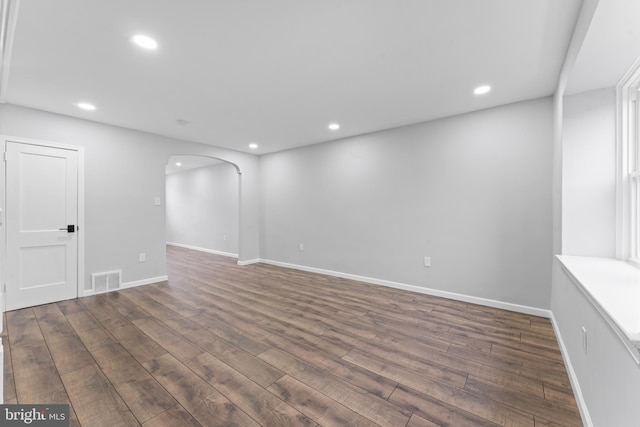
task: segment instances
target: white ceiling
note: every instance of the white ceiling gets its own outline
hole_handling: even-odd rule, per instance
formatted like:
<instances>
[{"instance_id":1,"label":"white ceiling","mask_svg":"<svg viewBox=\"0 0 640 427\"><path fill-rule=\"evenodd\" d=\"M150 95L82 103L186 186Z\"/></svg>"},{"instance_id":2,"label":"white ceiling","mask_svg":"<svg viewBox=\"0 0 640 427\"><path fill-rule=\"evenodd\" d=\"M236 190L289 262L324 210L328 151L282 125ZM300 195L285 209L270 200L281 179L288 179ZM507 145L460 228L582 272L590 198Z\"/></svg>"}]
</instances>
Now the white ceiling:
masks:
<instances>
[{"instance_id":1,"label":"white ceiling","mask_svg":"<svg viewBox=\"0 0 640 427\"><path fill-rule=\"evenodd\" d=\"M233 0L170 0L8 0L13 7L19 5L14 31L9 30L10 67L4 70L0 101L232 149L262 154L553 94L582 0ZM157 38L159 49L145 52L130 43L131 35L141 32ZM473 96L472 89L481 84L490 84L494 90L481 97ZM74 104L80 101L93 102L98 110L91 112L80 111ZM342 124L338 132L326 129L333 120ZM259 143L259 150L249 150L249 142ZM190 121L186 126L177 125L177 119Z\"/></svg>"},{"instance_id":2,"label":"white ceiling","mask_svg":"<svg viewBox=\"0 0 640 427\"><path fill-rule=\"evenodd\" d=\"M640 27L638 19L640 15L640 0L602 0L598 2L596 10L570 76L566 90L568 95L598 88L603 88L615 86L626 72L640 56Z\"/></svg>"}]
</instances>

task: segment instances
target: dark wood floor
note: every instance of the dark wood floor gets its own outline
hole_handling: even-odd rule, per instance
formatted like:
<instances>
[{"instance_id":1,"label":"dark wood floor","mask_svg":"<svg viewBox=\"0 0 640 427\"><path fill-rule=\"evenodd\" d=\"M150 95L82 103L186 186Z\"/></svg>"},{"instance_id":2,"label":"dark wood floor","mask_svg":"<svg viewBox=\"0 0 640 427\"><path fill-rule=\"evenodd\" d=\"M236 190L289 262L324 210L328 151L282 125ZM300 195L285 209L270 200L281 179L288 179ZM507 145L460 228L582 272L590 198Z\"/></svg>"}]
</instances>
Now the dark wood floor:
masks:
<instances>
[{"instance_id":1,"label":"dark wood floor","mask_svg":"<svg viewBox=\"0 0 640 427\"><path fill-rule=\"evenodd\" d=\"M169 246L169 282L6 313L4 388L6 403L71 403L72 424L89 427L146 426L275 426L286 425L361 426L582 426L577 408L552 328L547 319L266 265L236 266L232 259Z\"/></svg>"}]
</instances>

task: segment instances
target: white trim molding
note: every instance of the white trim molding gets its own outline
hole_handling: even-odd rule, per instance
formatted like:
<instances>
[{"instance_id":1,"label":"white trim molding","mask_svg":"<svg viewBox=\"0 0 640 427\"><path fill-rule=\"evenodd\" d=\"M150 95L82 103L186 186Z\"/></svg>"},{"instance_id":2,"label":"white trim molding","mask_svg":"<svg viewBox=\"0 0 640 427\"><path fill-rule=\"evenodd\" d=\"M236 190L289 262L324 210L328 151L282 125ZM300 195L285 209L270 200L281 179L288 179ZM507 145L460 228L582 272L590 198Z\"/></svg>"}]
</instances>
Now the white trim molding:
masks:
<instances>
[{"instance_id":1,"label":"white trim molding","mask_svg":"<svg viewBox=\"0 0 640 427\"><path fill-rule=\"evenodd\" d=\"M637 252L637 234L635 228L639 227L635 219L638 214L636 206L638 196L633 191L637 185L637 178L632 178L631 173L638 168L637 161L638 128L640 117L638 105L638 88L640 84L640 57L625 74L616 86L616 223L616 258L626 260L640 256Z\"/></svg>"},{"instance_id":2,"label":"white trim molding","mask_svg":"<svg viewBox=\"0 0 640 427\"><path fill-rule=\"evenodd\" d=\"M231 253L222 251L216 250L200 247L172 242L166 242L166 246L167 245L184 248L202 252L214 254L234 258L238 258L238 254Z\"/></svg>"},{"instance_id":3,"label":"white trim molding","mask_svg":"<svg viewBox=\"0 0 640 427\"><path fill-rule=\"evenodd\" d=\"M163 276L159 276L140 280L122 283L120 289L126 289L145 285L154 284L166 281L168 281L168 276L164 275Z\"/></svg>"},{"instance_id":4,"label":"white trim molding","mask_svg":"<svg viewBox=\"0 0 640 427\"><path fill-rule=\"evenodd\" d=\"M261 259L257 262L288 268L337 277L403 290L460 301L516 312L538 316L546 318L551 318L551 310L527 306L474 296L456 293L386 280L352 274L293 264L264 259Z\"/></svg>"}]
</instances>

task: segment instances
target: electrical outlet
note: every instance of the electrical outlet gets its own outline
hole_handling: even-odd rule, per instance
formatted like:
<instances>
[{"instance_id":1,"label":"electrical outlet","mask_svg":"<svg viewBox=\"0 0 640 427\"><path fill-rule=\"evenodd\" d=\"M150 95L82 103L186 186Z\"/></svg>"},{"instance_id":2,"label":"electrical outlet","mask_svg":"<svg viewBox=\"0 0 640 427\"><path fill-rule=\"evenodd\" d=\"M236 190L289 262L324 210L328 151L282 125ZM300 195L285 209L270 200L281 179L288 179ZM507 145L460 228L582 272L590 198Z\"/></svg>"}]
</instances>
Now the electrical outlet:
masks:
<instances>
[{"instance_id":1,"label":"electrical outlet","mask_svg":"<svg viewBox=\"0 0 640 427\"><path fill-rule=\"evenodd\" d=\"M227 241L227 236L225 233L223 236L223 241Z\"/></svg>"},{"instance_id":2,"label":"electrical outlet","mask_svg":"<svg viewBox=\"0 0 640 427\"><path fill-rule=\"evenodd\" d=\"M424 258L424 266L426 267L430 267L431 265L431 258L426 256Z\"/></svg>"},{"instance_id":3,"label":"electrical outlet","mask_svg":"<svg viewBox=\"0 0 640 427\"><path fill-rule=\"evenodd\" d=\"M582 334L582 345L584 354L586 355L588 350L588 334L585 326L581 328Z\"/></svg>"},{"instance_id":4,"label":"electrical outlet","mask_svg":"<svg viewBox=\"0 0 640 427\"><path fill-rule=\"evenodd\" d=\"M146 262L146 253L139 253L139 262Z\"/></svg>"},{"instance_id":5,"label":"electrical outlet","mask_svg":"<svg viewBox=\"0 0 640 427\"><path fill-rule=\"evenodd\" d=\"M299 245L299 251L304 251L304 245L305 244L301 243Z\"/></svg>"}]
</instances>

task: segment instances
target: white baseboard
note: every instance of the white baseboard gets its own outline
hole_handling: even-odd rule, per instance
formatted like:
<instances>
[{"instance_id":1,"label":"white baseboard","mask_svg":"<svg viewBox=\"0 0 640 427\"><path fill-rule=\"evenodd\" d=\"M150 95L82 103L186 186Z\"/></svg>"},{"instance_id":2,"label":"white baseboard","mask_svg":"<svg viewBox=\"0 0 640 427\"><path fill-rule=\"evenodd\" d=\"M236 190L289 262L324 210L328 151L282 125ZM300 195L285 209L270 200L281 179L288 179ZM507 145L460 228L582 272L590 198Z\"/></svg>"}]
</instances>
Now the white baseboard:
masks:
<instances>
[{"instance_id":1,"label":"white baseboard","mask_svg":"<svg viewBox=\"0 0 640 427\"><path fill-rule=\"evenodd\" d=\"M574 394L584 426L589 427L593 427L593 425L587 405L585 401L574 369L567 349L565 345L559 328L552 311L550 318L562 355L565 367L567 371Z\"/></svg>"},{"instance_id":2,"label":"white baseboard","mask_svg":"<svg viewBox=\"0 0 640 427\"><path fill-rule=\"evenodd\" d=\"M434 289L385 280L334 271L264 259L260 259L259 262L289 268L326 275L359 281L423 294L451 299L516 312L548 318L552 317L550 310L516 304L473 296Z\"/></svg>"},{"instance_id":3,"label":"white baseboard","mask_svg":"<svg viewBox=\"0 0 640 427\"><path fill-rule=\"evenodd\" d=\"M244 266L259 263L264 261L258 258L254 259L253 259L242 261L238 261L237 265Z\"/></svg>"},{"instance_id":4,"label":"white baseboard","mask_svg":"<svg viewBox=\"0 0 640 427\"><path fill-rule=\"evenodd\" d=\"M165 276L161 276L150 278L144 279L136 281L126 282L121 284L120 289L124 289L156 283L166 281L168 280L168 276L164 275Z\"/></svg>"},{"instance_id":5,"label":"white baseboard","mask_svg":"<svg viewBox=\"0 0 640 427\"><path fill-rule=\"evenodd\" d=\"M208 253L234 258L238 258L238 254L221 251L205 248L199 247L183 244L172 242L166 242L167 245L175 246Z\"/></svg>"}]
</instances>

